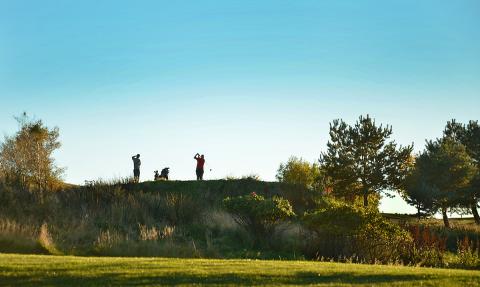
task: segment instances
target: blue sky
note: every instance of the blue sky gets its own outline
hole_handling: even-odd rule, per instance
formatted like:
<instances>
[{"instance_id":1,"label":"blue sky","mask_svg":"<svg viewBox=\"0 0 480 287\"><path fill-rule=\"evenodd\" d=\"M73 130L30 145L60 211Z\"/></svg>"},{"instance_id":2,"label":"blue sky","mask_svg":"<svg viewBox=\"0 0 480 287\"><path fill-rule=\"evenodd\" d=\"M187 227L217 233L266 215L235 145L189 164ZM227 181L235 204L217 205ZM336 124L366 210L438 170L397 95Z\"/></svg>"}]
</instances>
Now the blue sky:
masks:
<instances>
[{"instance_id":1,"label":"blue sky","mask_svg":"<svg viewBox=\"0 0 480 287\"><path fill-rule=\"evenodd\" d=\"M206 178L219 178L256 173L266 180L273 180L279 164L293 154L314 162L328 141L328 123L338 117L352 124L359 115L368 113L379 122L393 125L393 139L402 144L414 142L416 151L423 149L425 139L439 137L446 121L453 118L463 121L479 119L480 93L480 1L149 1L148 1L0 1L0 133L11 134L17 128L12 116L25 111L60 129L63 147L55 154L59 165L67 167L65 180L78 184L88 179L130 176L132 165L130 155L142 154L142 180L152 179L154 170L170 166L172 179L191 179L195 177L193 155L197 151L206 155ZM410 210L398 200L384 200L382 209L401 212Z\"/></svg>"}]
</instances>

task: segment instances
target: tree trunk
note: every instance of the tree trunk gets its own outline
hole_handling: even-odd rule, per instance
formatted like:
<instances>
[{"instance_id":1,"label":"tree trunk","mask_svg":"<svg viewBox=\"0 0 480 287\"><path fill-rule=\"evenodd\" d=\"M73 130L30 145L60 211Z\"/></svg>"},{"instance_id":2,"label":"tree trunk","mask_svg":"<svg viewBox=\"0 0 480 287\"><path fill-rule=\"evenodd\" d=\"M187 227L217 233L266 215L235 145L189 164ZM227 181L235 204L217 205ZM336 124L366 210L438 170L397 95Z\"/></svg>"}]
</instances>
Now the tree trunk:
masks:
<instances>
[{"instance_id":1,"label":"tree trunk","mask_svg":"<svg viewBox=\"0 0 480 287\"><path fill-rule=\"evenodd\" d=\"M363 198L364 203L364 207L368 207L368 194L366 193L364 193Z\"/></svg>"},{"instance_id":2,"label":"tree trunk","mask_svg":"<svg viewBox=\"0 0 480 287\"><path fill-rule=\"evenodd\" d=\"M442 208L442 215L444 224L446 228L450 228L449 220L447 214L447 208Z\"/></svg>"},{"instance_id":3,"label":"tree trunk","mask_svg":"<svg viewBox=\"0 0 480 287\"><path fill-rule=\"evenodd\" d=\"M475 222L478 225L480 225L480 216L477 209L476 203L474 203L473 205L472 203L471 209Z\"/></svg>"}]
</instances>

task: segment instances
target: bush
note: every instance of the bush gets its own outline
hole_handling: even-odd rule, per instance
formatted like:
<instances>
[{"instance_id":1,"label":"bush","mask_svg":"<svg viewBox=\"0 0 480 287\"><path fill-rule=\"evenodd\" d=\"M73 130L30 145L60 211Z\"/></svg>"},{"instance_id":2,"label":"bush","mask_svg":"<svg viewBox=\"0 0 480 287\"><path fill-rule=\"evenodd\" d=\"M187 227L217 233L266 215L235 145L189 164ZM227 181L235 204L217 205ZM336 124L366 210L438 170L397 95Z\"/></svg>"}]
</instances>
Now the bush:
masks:
<instances>
[{"instance_id":1,"label":"bush","mask_svg":"<svg viewBox=\"0 0 480 287\"><path fill-rule=\"evenodd\" d=\"M311 164L303 159L292 156L285 164L281 163L277 172L276 178L281 182L291 184L302 186L309 189L320 189L321 176L320 167L315 163Z\"/></svg>"},{"instance_id":2,"label":"bush","mask_svg":"<svg viewBox=\"0 0 480 287\"><path fill-rule=\"evenodd\" d=\"M182 193L178 192L171 192L165 194L160 201L159 208L163 213L164 218L171 224L174 225L190 223L196 220L203 211L204 207L187 194Z\"/></svg>"},{"instance_id":3,"label":"bush","mask_svg":"<svg viewBox=\"0 0 480 287\"><path fill-rule=\"evenodd\" d=\"M418 266L439 267L444 266L444 254L446 250L446 244L447 238L441 236L427 226L414 225L412 226L407 226L407 229L413 238L413 244L409 250L408 263L412 265Z\"/></svg>"},{"instance_id":4,"label":"bush","mask_svg":"<svg viewBox=\"0 0 480 287\"><path fill-rule=\"evenodd\" d=\"M265 240L273 233L276 225L286 219L295 215L288 200L279 197L275 197L266 199L264 197L252 192L251 194L243 196L225 198L223 202L226 211L232 215L235 221L247 231L253 237L255 246L259 247L267 243Z\"/></svg>"},{"instance_id":5,"label":"bush","mask_svg":"<svg viewBox=\"0 0 480 287\"><path fill-rule=\"evenodd\" d=\"M408 233L396 225L383 218L380 213L355 207L339 201L331 200L325 202L325 206L314 212L305 214L303 221L304 226L313 233L311 249L306 251L311 256L333 258L352 258L356 261L367 262L379 262L386 263L397 262L403 259L412 240Z\"/></svg>"},{"instance_id":6,"label":"bush","mask_svg":"<svg viewBox=\"0 0 480 287\"><path fill-rule=\"evenodd\" d=\"M465 236L463 240L459 240L457 244L458 248L458 260L456 263L456 267L477 269L480 268L480 240L475 242L467 237Z\"/></svg>"},{"instance_id":7,"label":"bush","mask_svg":"<svg viewBox=\"0 0 480 287\"><path fill-rule=\"evenodd\" d=\"M287 184L285 183L281 185L282 191L281 197L289 201L293 208L293 211L297 214L302 214L307 211L316 209L317 205L317 201L321 196L320 194L314 191L308 189L304 187L297 185Z\"/></svg>"}]
</instances>

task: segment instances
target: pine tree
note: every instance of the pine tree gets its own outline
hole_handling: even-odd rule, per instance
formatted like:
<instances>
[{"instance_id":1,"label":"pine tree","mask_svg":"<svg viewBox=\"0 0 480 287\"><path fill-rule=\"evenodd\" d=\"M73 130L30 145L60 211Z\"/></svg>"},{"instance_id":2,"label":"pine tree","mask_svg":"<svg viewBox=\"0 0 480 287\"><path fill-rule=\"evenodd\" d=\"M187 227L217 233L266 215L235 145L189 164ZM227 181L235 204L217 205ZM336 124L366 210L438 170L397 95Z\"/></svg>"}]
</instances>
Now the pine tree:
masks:
<instances>
[{"instance_id":1,"label":"pine tree","mask_svg":"<svg viewBox=\"0 0 480 287\"><path fill-rule=\"evenodd\" d=\"M429 209L431 213L441 211L445 227L450 227L447 213L448 209L461 205L463 199L462 192L469 186L477 171L473 161L466 151L465 146L449 138L444 138L434 142L432 141L427 142L425 151L416 158L415 168L411 174L407 177L405 191L407 197L412 198Z\"/></svg>"},{"instance_id":2,"label":"pine tree","mask_svg":"<svg viewBox=\"0 0 480 287\"><path fill-rule=\"evenodd\" d=\"M414 206L417 210L417 215L419 218L423 215L431 215L437 212L437 210L433 202L433 199L431 195L434 191L431 186L428 185L426 180L423 175L419 173L417 169L413 169L411 173L406 177L405 182L404 188L402 190L401 194L404 200L410 205Z\"/></svg>"},{"instance_id":3,"label":"pine tree","mask_svg":"<svg viewBox=\"0 0 480 287\"><path fill-rule=\"evenodd\" d=\"M388 141L392 133L392 129L388 124L385 128L381 125L377 127L374 120L367 115L366 117L361 116L354 126L350 126L341 120L335 120L330 125L330 139L327 144L327 152L321 154L320 162L331 182L334 194L350 198L362 196L364 207L368 206L368 195L379 194L388 190L395 190L400 188L407 173L413 162L411 156L413 146L400 147L393 141Z\"/></svg>"},{"instance_id":4,"label":"pine tree","mask_svg":"<svg viewBox=\"0 0 480 287\"><path fill-rule=\"evenodd\" d=\"M444 137L450 138L464 145L468 154L473 160L479 171L480 171L480 126L477 121L470 120L467 125L459 123L453 119L447 123L444 132ZM472 182L469 188L465 189L465 201L464 206L470 210L474 217L476 224L480 226L480 216L477 209L477 206L480 199L480 173L477 173L476 177Z\"/></svg>"}]
</instances>

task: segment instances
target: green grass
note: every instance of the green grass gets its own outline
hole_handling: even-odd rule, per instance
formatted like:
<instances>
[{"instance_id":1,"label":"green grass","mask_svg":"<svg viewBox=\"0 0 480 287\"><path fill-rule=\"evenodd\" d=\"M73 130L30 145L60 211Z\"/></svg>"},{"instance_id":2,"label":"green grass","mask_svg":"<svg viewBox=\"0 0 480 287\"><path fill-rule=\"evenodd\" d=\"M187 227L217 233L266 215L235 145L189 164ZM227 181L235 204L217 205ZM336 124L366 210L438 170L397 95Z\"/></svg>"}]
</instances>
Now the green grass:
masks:
<instances>
[{"instance_id":1,"label":"green grass","mask_svg":"<svg viewBox=\"0 0 480 287\"><path fill-rule=\"evenodd\" d=\"M269 285L273 286L286 285L350 286L480 286L480 271L422 268L411 267L331 263L298 261L218 260L196 259L134 258L89 257L0 254L0 286L121 286L190 285L196 284L207 285Z\"/></svg>"}]
</instances>

